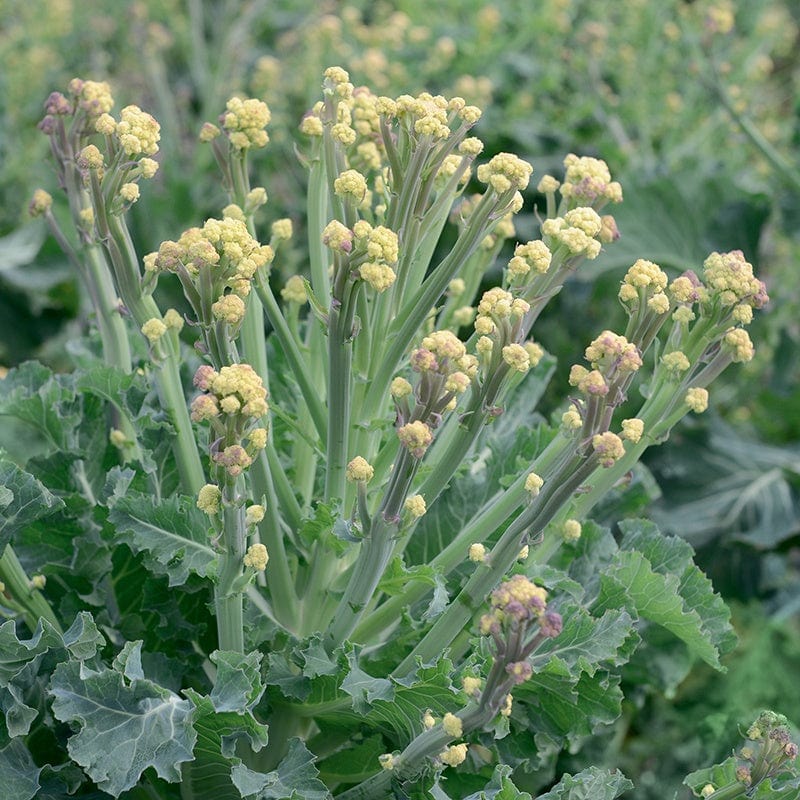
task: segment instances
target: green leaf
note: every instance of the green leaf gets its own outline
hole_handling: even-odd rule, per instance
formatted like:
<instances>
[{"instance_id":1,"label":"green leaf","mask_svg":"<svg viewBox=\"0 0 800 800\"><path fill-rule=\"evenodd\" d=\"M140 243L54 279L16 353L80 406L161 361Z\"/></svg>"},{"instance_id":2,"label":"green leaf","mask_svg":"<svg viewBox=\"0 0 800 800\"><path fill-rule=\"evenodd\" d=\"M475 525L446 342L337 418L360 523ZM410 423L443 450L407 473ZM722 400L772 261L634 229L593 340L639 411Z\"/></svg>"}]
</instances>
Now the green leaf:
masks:
<instances>
[{"instance_id":1,"label":"green leaf","mask_svg":"<svg viewBox=\"0 0 800 800\"><path fill-rule=\"evenodd\" d=\"M75 431L81 419L76 406L74 390L68 385L70 378L53 375L49 369L35 362L26 362L19 367L11 370L0 384L0 416L5 415L13 417L32 427L43 437L51 451L70 451L75 445Z\"/></svg>"},{"instance_id":2,"label":"green leaf","mask_svg":"<svg viewBox=\"0 0 800 800\"><path fill-rule=\"evenodd\" d=\"M537 798L537 800L613 800L626 791L633 788L633 783L618 771L601 769L596 767L591 767L574 775L565 775L553 789Z\"/></svg>"},{"instance_id":3,"label":"green leaf","mask_svg":"<svg viewBox=\"0 0 800 800\"><path fill-rule=\"evenodd\" d=\"M40 770L34 762L24 743L17 739L13 739L0 746L0 774L2 778L2 789L5 796L17 800L30 800L36 796L40 787L39 780Z\"/></svg>"},{"instance_id":4,"label":"green leaf","mask_svg":"<svg viewBox=\"0 0 800 800\"><path fill-rule=\"evenodd\" d=\"M378 585L378 590L389 596L402 593L410 580L423 581L431 586L436 586L436 578L434 569L426 564L412 566L411 568L406 568L402 556L395 556L390 562Z\"/></svg>"},{"instance_id":5,"label":"green leaf","mask_svg":"<svg viewBox=\"0 0 800 800\"><path fill-rule=\"evenodd\" d=\"M312 678L323 675L335 675L338 671L338 666L329 656L323 645L321 636L317 634L309 638L305 646L297 650L298 655L302 658L304 664L303 673L307 677Z\"/></svg>"},{"instance_id":6,"label":"green leaf","mask_svg":"<svg viewBox=\"0 0 800 800\"><path fill-rule=\"evenodd\" d=\"M434 664L418 666L409 676L393 681L393 696L386 698L378 698L373 701L371 711L364 720L365 724L378 727L386 731L392 740L405 745L423 730L421 721L424 711L430 708L435 715L441 716L448 711L452 711L457 701L457 694L452 682L454 670L453 662L448 658L442 658Z\"/></svg>"},{"instance_id":7,"label":"green leaf","mask_svg":"<svg viewBox=\"0 0 800 800\"><path fill-rule=\"evenodd\" d=\"M482 790L474 792L463 798L463 800L531 800L531 794L518 790L509 777L513 770L507 765L501 764L496 766L491 779ZM451 800L451 798L442 787L442 783L446 785L448 781L437 775L436 781L431 789L431 797L435 800Z\"/></svg>"},{"instance_id":8,"label":"green leaf","mask_svg":"<svg viewBox=\"0 0 800 800\"><path fill-rule=\"evenodd\" d=\"M327 783L338 782L355 783L365 780L380 770L379 756L386 752L386 745L381 735L373 735L362 741L340 750L318 763L320 774Z\"/></svg>"},{"instance_id":9,"label":"green leaf","mask_svg":"<svg viewBox=\"0 0 800 800\"><path fill-rule=\"evenodd\" d=\"M210 660L217 666L217 672L210 698L216 711L221 712L230 711L241 712L253 707L261 697L264 691L260 673L261 653L255 651L244 655L238 652L216 651L210 655Z\"/></svg>"},{"instance_id":10,"label":"green leaf","mask_svg":"<svg viewBox=\"0 0 800 800\"><path fill-rule=\"evenodd\" d=\"M128 544L135 552L144 554L147 566L156 574L168 576L170 586L183 585L188 579L191 572L206 578L216 569L216 555L207 542L209 525L207 516L197 508L193 498L175 496L158 502L151 496L137 492L129 492L115 502L109 514L109 520L116 528L118 540Z\"/></svg>"},{"instance_id":11,"label":"green leaf","mask_svg":"<svg viewBox=\"0 0 800 800\"><path fill-rule=\"evenodd\" d=\"M328 504L320 502L315 504L312 517L303 520L298 532L298 539L309 549L316 541L325 549L339 557L349 549L349 542L360 541L352 536L347 539L347 533L340 530L339 523L343 522L339 516L334 503Z\"/></svg>"},{"instance_id":12,"label":"green leaf","mask_svg":"<svg viewBox=\"0 0 800 800\"><path fill-rule=\"evenodd\" d=\"M560 608L563 622L562 632L555 638L546 640L536 652L534 664L555 656L568 667L572 676L577 677L580 672L587 672L591 677L600 666L619 665L627 661L628 655L623 649L626 642L633 632L633 620L626 611L608 610L599 618L594 618L581 606L570 604Z\"/></svg>"},{"instance_id":13,"label":"green leaf","mask_svg":"<svg viewBox=\"0 0 800 800\"><path fill-rule=\"evenodd\" d=\"M80 731L68 739L67 747L72 759L84 768L91 779L103 790L115 797L134 786L148 766L154 768L158 776L173 783L180 780L180 764L190 760L197 735L191 724L192 705L165 688L145 679L127 680L121 672L104 668L96 671L79 662L60 663L53 674L49 692L53 698L53 715L61 721L79 725Z\"/></svg>"},{"instance_id":14,"label":"green leaf","mask_svg":"<svg viewBox=\"0 0 800 800\"><path fill-rule=\"evenodd\" d=\"M361 669L358 664L359 647L351 646L346 652L349 671L341 684L341 689L353 698L353 708L357 713L366 714L374 700L381 700L392 701L394 697L394 688L389 680L385 678L375 678Z\"/></svg>"},{"instance_id":15,"label":"green leaf","mask_svg":"<svg viewBox=\"0 0 800 800\"><path fill-rule=\"evenodd\" d=\"M288 753L276 770L265 774L253 771L241 764L233 767L232 774L233 782L244 800L310 800L327 800L331 797L329 790L317 777L318 771L314 765L315 757L306 748L301 740L295 738L290 740Z\"/></svg>"},{"instance_id":16,"label":"green leaf","mask_svg":"<svg viewBox=\"0 0 800 800\"><path fill-rule=\"evenodd\" d=\"M680 578L679 593L688 607L696 611L702 620L703 631L722 655L728 653L736 646L737 637L730 623L730 611L720 596L714 592L711 582L693 562L694 551L689 544L677 537L663 535L652 522L645 520L627 520L620 523L620 529L624 533L620 548L640 551L648 560L654 570L664 575L673 574Z\"/></svg>"},{"instance_id":17,"label":"green leaf","mask_svg":"<svg viewBox=\"0 0 800 800\"><path fill-rule=\"evenodd\" d=\"M57 655L63 660L71 655L77 658L90 658L94 656L98 647L103 645L105 641L87 612L81 612L67 631L62 637L47 620L41 618L32 637L27 640L17 639L15 622L9 620L0 626L0 686L6 686L18 678L23 671L30 672L27 668L30 662L38 663L43 655L52 649L64 649L63 653Z\"/></svg>"},{"instance_id":18,"label":"green leaf","mask_svg":"<svg viewBox=\"0 0 800 800\"><path fill-rule=\"evenodd\" d=\"M615 608L627 608L632 614L664 627L684 642L692 653L717 669L724 669L719 661L719 652L704 629L703 621L698 612L686 605L680 594L680 579L672 574L664 575L653 570L652 564L638 551L620 551L611 565L601 576L601 589L597 603L598 609Z\"/></svg>"},{"instance_id":19,"label":"green leaf","mask_svg":"<svg viewBox=\"0 0 800 800\"><path fill-rule=\"evenodd\" d=\"M0 458L0 483L3 487L3 493L0 501L0 550L8 543L16 532L37 519L53 513L64 506L64 502L49 491L39 480L10 461Z\"/></svg>"},{"instance_id":20,"label":"green leaf","mask_svg":"<svg viewBox=\"0 0 800 800\"><path fill-rule=\"evenodd\" d=\"M257 752L267 744L267 726L258 723L250 712L218 711L210 697L203 697L189 689L184 692L194 706L192 724L197 734L194 750L194 760L183 764L181 786L182 796L189 800L241 800L241 795L234 785L231 776L232 767L240 763L235 756L236 742L241 739L246 739L253 750Z\"/></svg>"}]
</instances>

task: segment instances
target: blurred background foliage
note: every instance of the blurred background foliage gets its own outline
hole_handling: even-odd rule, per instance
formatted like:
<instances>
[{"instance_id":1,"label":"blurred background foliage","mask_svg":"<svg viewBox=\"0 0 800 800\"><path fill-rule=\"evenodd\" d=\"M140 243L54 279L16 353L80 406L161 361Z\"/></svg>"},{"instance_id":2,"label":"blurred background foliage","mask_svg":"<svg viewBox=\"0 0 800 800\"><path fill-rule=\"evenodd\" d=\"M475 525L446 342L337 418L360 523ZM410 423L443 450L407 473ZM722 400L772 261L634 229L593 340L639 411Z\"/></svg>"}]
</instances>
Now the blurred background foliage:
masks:
<instances>
[{"instance_id":1,"label":"blurred background foliage","mask_svg":"<svg viewBox=\"0 0 800 800\"><path fill-rule=\"evenodd\" d=\"M711 675L662 655L660 686L643 686L631 665L626 716L575 759L565 753L565 769L603 762L620 767L638 782L637 799L669 797L686 772L725 756L759 708L772 705L800 723L800 442L800 155L800 6L793 0L501 0L492 3L440 0L434 7L425 0L314 2L307 0L150 0L121 4L113 0L0 0L0 366L38 357L56 368L70 368L67 340L86 331L85 304L68 264L42 228L26 220L26 204L37 185L56 193L44 137L36 130L45 98L75 76L110 81L119 107L134 102L155 115L162 125L161 170L132 212L132 229L141 254L218 211L226 203L209 150L196 141L201 122L215 120L231 94L262 97L272 107L271 146L255 155L255 183L264 183L271 197L261 224L290 215L302 241L305 174L292 145L299 120L318 96L321 71L331 63L345 66L354 81L385 95L427 91L461 95L485 110L476 132L486 143L485 156L507 149L533 162L537 174L558 173L567 152L604 158L624 187L625 201L616 214L622 238L577 276L537 325L537 338L559 359L553 398L560 396L567 371L591 336L623 319L615 300L619 279L635 258L651 258L672 273L698 268L709 251L741 248L766 282L773 302L754 324L757 359L729 375L712 396L713 412L684 426L599 513L609 520L645 511L666 531L685 536L698 551L698 560L733 607L742 645L729 659L727 676ZM536 196L532 188L517 222L517 240L534 238ZM282 269L301 270L305 254L297 244Z\"/></svg>"}]
</instances>

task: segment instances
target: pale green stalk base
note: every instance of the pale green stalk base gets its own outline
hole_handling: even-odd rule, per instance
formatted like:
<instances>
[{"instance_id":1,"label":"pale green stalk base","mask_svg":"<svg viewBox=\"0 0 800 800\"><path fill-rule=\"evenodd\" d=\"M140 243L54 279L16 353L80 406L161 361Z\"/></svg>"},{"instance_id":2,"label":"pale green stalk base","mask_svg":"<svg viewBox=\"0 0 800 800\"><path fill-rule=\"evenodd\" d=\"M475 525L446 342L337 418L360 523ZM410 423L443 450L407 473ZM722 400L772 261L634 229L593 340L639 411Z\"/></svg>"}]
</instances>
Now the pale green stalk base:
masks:
<instances>
[{"instance_id":1,"label":"pale green stalk base","mask_svg":"<svg viewBox=\"0 0 800 800\"><path fill-rule=\"evenodd\" d=\"M0 559L0 579L6 586L6 590L13 599L15 607L19 610L31 632L35 631L39 619L47 619L59 633L63 632L57 617L47 601L39 591L31 587L30 581L11 546L7 545Z\"/></svg>"}]
</instances>

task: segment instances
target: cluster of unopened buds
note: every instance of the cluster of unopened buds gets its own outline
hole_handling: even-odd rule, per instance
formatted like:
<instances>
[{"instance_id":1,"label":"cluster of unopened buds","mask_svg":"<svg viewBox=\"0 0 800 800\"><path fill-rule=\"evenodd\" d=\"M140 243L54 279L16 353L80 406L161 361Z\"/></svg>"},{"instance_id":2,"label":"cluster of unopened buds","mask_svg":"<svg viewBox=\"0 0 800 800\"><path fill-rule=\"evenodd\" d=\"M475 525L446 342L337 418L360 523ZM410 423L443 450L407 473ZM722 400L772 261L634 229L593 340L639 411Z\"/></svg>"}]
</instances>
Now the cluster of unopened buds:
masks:
<instances>
[{"instance_id":1,"label":"cluster of unopened buds","mask_svg":"<svg viewBox=\"0 0 800 800\"><path fill-rule=\"evenodd\" d=\"M390 229L381 225L373 226L365 220L360 220L354 224L352 230L337 220L333 220L322 230L322 242L335 253L347 256L346 263L347 278L361 279L380 294L392 286L397 277L393 267L397 262L399 256L397 235Z\"/></svg>"},{"instance_id":2,"label":"cluster of unopened buds","mask_svg":"<svg viewBox=\"0 0 800 800\"><path fill-rule=\"evenodd\" d=\"M207 365L200 366L194 375L194 385L203 392L191 402L191 417L195 422L210 422L212 434L211 450L212 460L234 478L251 465L256 454L267 445L267 430L259 424L268 411L267 392L259 376L249 364L235 364L223 367L218 371Z\"/></svg>"},{"instance_id":3,"label":"cluster of unopened buds","mask_svg":"<svg viewBox=\"0 0 800 800\"><path fill-rule=\"evenodd\" d=\"M502 668L505 673L502 680L487 680L487 690L492 689L481 701L497 712L510 704L509 689L528 680L532 674L532 666L529 659L545 639L558 637L563 627L561 615L557 612L547 610L547 591L523 575L517 574L497 587L490 595L491 610L480 618L479 627L481 634L491 636L495 650L495 672Z\"/></svg>"},{"instance_id":4,"label":"cluster of unopened buds","mask_svg":"<svg viewBox=\"0 0 800 800\"><path fill-rule=\"evenodd\" d=\"M274 258L274 249L268 245L262 245L250 235L246 224L244 212L236 205L227 206L223 219L208 219L202 228L191 228L183 233L177 241L164 241L157 252L144 256L145 272L154 277L163 271L175 273L180 280L187 298L191 303L199 323L207 327L219 322L227 323L235 332L242 322L245 312L245 299L250 292L252 280L259 269L267 268ZM253 189L253 193L261 194L263 190Z\"/></svg>"},{"instance_id":5,"label":"cluster of unopened buds","mask_svg":"<svg viewBox=\"0 0 800 800\"><path fill-rule=\"evenodd\" d=\"M798 745L792 739L787 717L768 710L762 712L746 733L747 743L737 754L738 765L735 772L736 782L747 787L747 797L764 781L784 773L797 774ZM713 798L720 787L716 787L709 783L701 789L700 793L703 798Z\"/></svg>"},{"instance_id":6,"label":"cluster of unopened buds","mask_svg":"<svg viewBox=\"0 0 800 800\"><path fill-rule=\"evenodd\" d=\"M420 346L412 351L410 361L412 372L418 376L415 387L405 378L398 376L392 382L390 391L395 403L397 415L397 435L402 445L417 459L422 457L433 439L433 430L440 424L443 414L452 410L456 407L459 396L466 392L477 372L478 364L476 357L467 353L465 344L451 331L443 330L434 332L423 338Z\"/></svg>"}]
</instances>

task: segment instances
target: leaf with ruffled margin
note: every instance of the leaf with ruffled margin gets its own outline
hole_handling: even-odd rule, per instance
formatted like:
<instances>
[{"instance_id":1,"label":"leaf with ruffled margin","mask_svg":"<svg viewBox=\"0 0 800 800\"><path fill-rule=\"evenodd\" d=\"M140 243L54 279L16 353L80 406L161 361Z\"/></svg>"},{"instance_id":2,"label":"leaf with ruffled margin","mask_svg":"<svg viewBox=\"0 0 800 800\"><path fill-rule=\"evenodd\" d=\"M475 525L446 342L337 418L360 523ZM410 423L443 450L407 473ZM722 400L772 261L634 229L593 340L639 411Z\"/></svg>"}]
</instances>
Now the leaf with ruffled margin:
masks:
<instances>
[{"instance_id":1,"label":"leaf with ruffled margin","mask_svg":"<svg viewBox=\"0 0 800 800\"><path fill-rule=\"evenodd\" d=\"M349 667L349 671L339 687L351 696L353 708L357 713L367 714L372 703L376 700L394 701L394 688L388 679L373 677L360 668L358 664L358 658L360 650L357 646L349 645L346 651L346 656Z\"/></svg>"},{"instance_id":2,"label":"leaf with ruffled margin","mask_svg":"<svg viewBox=\"0 0 800 800\"><path fill-rule=\"evenodd\" d=\"M14 621L9 621L0 626L0 706L4 714L5 732L11 737L27 735L31 725L38 715L38 711L24 703L25 692L37 682L40 670L49 671L55 663L71 658L84 659L93 657L105 641L87 612L82 612L62 636L46 619L41 619L32 637L26 640L18 640Z\"/></svg>"},{"instance_id":3,"label":"leaf with ruffled margin","mask_svg":"<svg viewBox=\"0 0 800 800\"><path fill-rule=\"evenodd\" d=\"M627 520L620 523L623 538L620 545L621 549L639 551L648 559L654 571L664 574L673 574L679 576L680 582L678 590L686 605L697 612L701 619L703 630L722 656L733 650L737 642L737 637L730 623L730 611L720 596L714 592L711 582L693 561L694 552L691 546L683 539L662 534L654 523L647 520Z\"/></svg>"},{"instance_id":4,"label":"leaf with ruffled margin","mask_svg":"<svg viewBox=\"0 0 800 800\"><path fill-rule=\"evenodd\" d=\"M613 800L629 789L633 789L633 783L620 772L591 767L574 775L564 775L557 785L545 794L539 795L538 800Z\"/></svg>"},{"instance_id":5,"label":"leaf with ruffled margin","mask_svg":"<svg viewBox=\"0 0 800 800\"><path fill-rule=\"evenodd\" d=\"M48 691L54 699L52 706L54 716L61 721L79 725L80 731L68 739L67 748L72 759L82 767L98 787L115 797L134 786L147 768L152 767L161 778L171 782L180 782L180 764L190 760L197 735L191 724L193 705L165 688L145 678L126 679L122 672L105 668L96 671L81 663L69 662L57 665ZM125 662L130 663L131 652Z\"/></svg>"},{"instance_id":6,"label":"leaf with ruffled margin","mask_svg":"<svg viewBox=\"0 0 800 800\"><path fill-rule=\"evenodd\" d=\"M13 739L0 745L0 776L2 776L2 789L4 796L16 800L30 800L37 796L40 787L39 778L41 770L37 767L24 743L17 739Z\"/></svg>"},{"instance_id":7,"label":"leaf with ruffled margin","mask_svg":"<svg viewBox=\"0 0 800 800\"><path fill-rule=\"evenodd\" d=\"M722 670L719 657L734 646L735 638L728 621L728 612L721 600L714 592L709 581L693 564L691 548L679 538L662 536L651 522L634 520L623 523L624 537L620 548L600 573L600 586L595 609L626 608L636 617L661 626L683 641L693 655L700 658L714 668Z\"/></svg>"},{"instance_id":8,"label":"leaf with ruffled margin","mask_svg":"<svg viewBox=\"0 0 800 800\"><path fill-rule=\"evenodd\" d=\"M216 555L208 543L209 518L198 509L193 498L176 496L156 502L151 496L137 492L130 492L116 500L109 514L109 520L116 528L118 540L128 545L135 552L144 554L148 568L156 574L168 576L170 586L183 585L192 572L202 577L210 576L216 568Z\"/></svg>"},{"instance_id":9,"label":"leaf with ruffled margin","mask_svg":"<svg viewBox=\"0 0 800 800\"><path fill-rule=\"evenodd\" d=\"M253 751L257 752L268 743L267 726L258 722L249 711L218 711L209 697L204 697L190 689L184 692L194 706L192 725L197 734L197 739L193 750L194 760L184 763L182 771L182 795L189 800L241 800L241 795L234 785L231 774L233 768L241 763L235 756L236 742L241 739L246 739Z\"/></svg>"},{"instance_id":10,"label":"leaf with ruffled margin","mask_svg":"<svg viewBox=\"0 0 800 800\"><path fill-rule=\"evenodd\" d=\"M593 617L584 607L570 603L560 607L563 623L563 629L557 637L545 640L536 653L534 663L555 656L567 665L572 675L577 677L579 672L586 672L591 676L600 665L619 666L628 660L629 654L624 646L633 633L633 620L626 610L609 609L599 618Z\"/></svg>"},{"instance_id":11,"label":"leaf with ruffled margin","mask_svg":"<svg viewBox=\"0 0 800 800\"><path fill-rule=\"evenodd\" d=\"M218 712L231 711L241 712L253 707L259 700L264 691L260 673L261 653L256 651L244 655L238 652L217 650L210 655L210 659L217 667L215 682L210 697L214 707Z\"/></svg>"},{"instance_id":12,"label":"leaf with ruffled margin","mask_svg":"<svg viewBox=\"0 0 800 800\"><path fill-rule=\"evenodd\" d=\"M246 739L253 751L257 752L267 744L267 726L258 722L250 711L264 691L259 669L262 655L257 652L245 654L228 651L216 651L209 656L218 669L210 696L205 697L190 689L183 691L194 706L192 724L198 735L194 749L194 760L183 765L182 774L182 795L187 800L240 800L241 796L231 780L231 769L242 762L235 756L236 744L239 739Z\"/></svg>"},{"instance_id":13,"label":"leaf with ruffled margin","mask_svg":"<svg viewBox=\"0 0 800 800\"><path fill-rule=\"evenodd\" d=\"M255 772L240 764L235 766L232 771L233 782L244 800L312 800L329 800L331 791L317 778L318 770L314 765L315 757L305 746L301 740L295 738L290 740L288 753L276 769L268 773Z\"/></svg>"},{"instance_id":14,"label":"leaf with ruffled margin","mask_svg":"<svg viewBox=\"0 0 800 800\"><path fill-rule=\"evenodd\" d=\"M387 732L399 745L404 746L423 730L421 719L425 710L430 708L435 715L440 716L447 712L456 710L459 703L457 692L452 683L454 669L453 662L448 658L442 658L434 664L417 667L412 673L404 678L392 680L393 694L391 698L377 698L372 701L372 707L364 722Z\"/></svg>"},{"instance_id":15,"label":"leaf with ruffled margin","mask_svg":"<svg viewBox=\"0 0 800 800\"><path fill-rule=\"evenodd\" d=\"M18 467L13 463L0 457L0 485L2 489L0 496L0 551L8 544L15 532L41 517L47 516L64 507L64 502L53 494L38 480L32 475Z\"/></svg>"},{"instance_id":16,"label":"leaf with ruffled margin","mask_svg":"<svg viewBox=\"0 0 800 800\"><path fill-rule=\"evenodd\" d=\"M0 415L12 417L31 427L42 439L48 452L71 451L75 445L75 431L82 418L78 411L74 389L69 384L72 377L54 375L48 368L37 362L27 362L11 370L0 384Z\"/></svg>"},{"instance_id":17,"label":"leaf with ruffled margin","mask_svg":"<svg viewBox=\"0 0 800 800\"><path fill-rule=\"evenodd\" d=\"M531 800L531 795L527 792L519 791L509 777L513 770L507 765L502 764L495 767L494 772L491 779L484 788L465 797L461 800ZM438 776L429 794L433 800L452 800L450 796L444 789L441 782L441 776Z\"/></svg>"}]
</instances>

